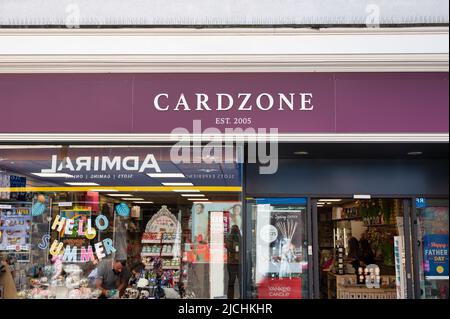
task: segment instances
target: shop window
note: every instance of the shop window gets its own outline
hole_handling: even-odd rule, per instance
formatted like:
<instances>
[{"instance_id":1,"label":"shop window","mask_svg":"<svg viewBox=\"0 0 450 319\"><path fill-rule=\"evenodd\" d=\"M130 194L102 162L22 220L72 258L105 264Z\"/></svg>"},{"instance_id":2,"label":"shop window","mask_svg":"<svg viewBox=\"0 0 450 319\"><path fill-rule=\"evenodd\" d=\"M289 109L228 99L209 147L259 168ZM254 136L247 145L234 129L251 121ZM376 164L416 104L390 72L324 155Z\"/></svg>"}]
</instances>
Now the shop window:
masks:
<instances>
[{"instance_id":1,"label":"shop window","mask_svg":"<svg viewBox=\"0 0 450 319\"><path fill-rule=\"evenodd\" d=\"M400 199L380 199L362 200L327 198L317 200L319 252L320 270L320 297L324 299L407 299L406 268L404 234L404 201Z\"/></svg>"},{"instance_id":2,"label":"shop window","mask_svg":"<svg viewBox=\"0 0 450 319\"><path fill-rule=\"evenodd\" d=\"M449 261L448 250L449 244L448 240L449 228L449 220L448 199L440 199L416 198L417 217L418 221L417 226L417 237L419 241L418 254L421 299L449 299Z\"/></svg>"},{"instance_id":3,"label":"shop window","mask_svg":"<svg viewBox=\"0 0 450 319\"><path fill-rule=\"evenodd\" d=\"M250 201L252 230L251 282L249 294L252 298L267 299L303 299L309 297L308 282L309 278L308 273L309 268L308 257L306 198L260 198Z\"/></svg>"},{"instance_id":4,"label":"shop window","mask_svg":"<svg viewBox=\"0 0 450 319\"><path fill-rule=\"evenodd\" d=\"M237 149L227 150L228 158L175 162L171 160L170 146L130 146L126 145L104 146L61 145L33 146L5 146L0 146L0 259L4 270L0 284L3 298L240 298L241 276L240 272L242 236L242 166L237 160Z\"/></svg>"}]
</instances>

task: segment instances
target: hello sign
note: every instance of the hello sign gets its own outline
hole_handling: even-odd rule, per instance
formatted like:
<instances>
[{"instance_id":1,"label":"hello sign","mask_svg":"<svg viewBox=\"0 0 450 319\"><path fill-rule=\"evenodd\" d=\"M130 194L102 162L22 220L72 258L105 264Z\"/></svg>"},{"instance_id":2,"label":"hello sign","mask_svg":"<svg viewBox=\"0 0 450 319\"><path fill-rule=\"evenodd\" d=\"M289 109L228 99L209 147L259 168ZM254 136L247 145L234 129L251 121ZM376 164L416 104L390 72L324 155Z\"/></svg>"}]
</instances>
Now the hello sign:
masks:
<instances>
[{"instance_id":1,"label":"hello sign","mask_svg":"<svg viewBox=\"0 0 450 319\"><path fill-rule=\"evenodd\" d=\"M79 247L67 245L64 249L64 244L58 240L54 240L49 250L50 254L54 256L63 254L63 262L88 262L94 260L94 252L97 257L100 260L113 253L116 251L110 238L106 238L101 241L94 244L94 249L91 245ZM74 219L64 218L57 214L50 228L66 235L72 235L74 230L75 221ZM77 234L80 236L84 236L88 239L91 240L95 238L97 234L97 230L92 227L91 219L87 219L86 223L82 220L78 221L78 225ZM100 231L107 229L109 224L107 217L104 215L98 215L95 220L95 226Z\"/></svg>"}]
</instances>

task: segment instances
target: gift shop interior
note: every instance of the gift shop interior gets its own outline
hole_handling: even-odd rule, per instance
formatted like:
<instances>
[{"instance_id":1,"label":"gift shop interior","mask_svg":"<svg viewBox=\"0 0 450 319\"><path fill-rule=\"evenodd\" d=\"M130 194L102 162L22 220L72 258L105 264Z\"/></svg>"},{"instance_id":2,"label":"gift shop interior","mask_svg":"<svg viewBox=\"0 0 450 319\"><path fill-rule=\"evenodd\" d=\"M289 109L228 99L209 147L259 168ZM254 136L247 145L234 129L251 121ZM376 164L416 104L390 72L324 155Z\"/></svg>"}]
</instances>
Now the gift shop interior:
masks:
<instances>
[{"instance_id":1,"label":"gift shop interior","mask_svg":"<svg viewBox=\"0 0 450 319\"><path fill-rule=\"evenodd\" d=\"M352 199L325 198L317 200L319 254L320 262L320 285L321 298L332 299L387 299L404 298L406 287L405 269L403 223L403 203L401 199Z\"/></svg>"},{"instance_id":2,"label":"gift shop interior","mask_svg":"<svg viewBox=\"0 0 450 319\"><path fill-rule=\"evenodd\" d=\"M44 146L40 147L12 147L0 149L0 257L8 272L8 283L2 283L4 293L10 297L39 299L56 298L88 299L99 298L157 299L162 298L240 298L240 251L242 227L241 166L237 161L187 164L173 164L168 158L169 149L164 147L108 147L98 148Z\"/></svg>"},{"instance_id":3,"label":"gift shop interior","mask_svg":"<svg viewBox=\"0 0 450 319\"><path fill-rule=\"evenodd\" d=\"M426 298L447 299L449 295L448 262L448 143L340 143L310 144L286 143L280 146L277 174L258 174L258 166L246 164L245 192L247 215L251 217L246 226L251 229L250 248L246 261L250 263L248 294L256 298L278 298L367 299Z\"/></svg>"}]
</instances>

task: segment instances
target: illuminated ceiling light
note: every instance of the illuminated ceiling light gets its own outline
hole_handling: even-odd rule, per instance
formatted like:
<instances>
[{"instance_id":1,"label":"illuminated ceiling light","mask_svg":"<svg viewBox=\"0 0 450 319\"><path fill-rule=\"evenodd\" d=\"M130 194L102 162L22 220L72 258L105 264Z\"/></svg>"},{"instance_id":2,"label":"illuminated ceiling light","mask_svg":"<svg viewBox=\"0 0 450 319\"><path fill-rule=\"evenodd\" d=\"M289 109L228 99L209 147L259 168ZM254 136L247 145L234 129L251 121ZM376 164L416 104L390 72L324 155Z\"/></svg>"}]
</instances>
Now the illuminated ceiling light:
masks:
<instances>
[{"instance_id":1,"label":"illuminated ceiling light","mask_svg":"<svg viewBox=\"0 0 450 319\"><path fill-rule=\"evenodd\" d=\"M306 151L297 151L293 153L296 155L307 155L310 153Z\"/></svg>"},{"instance_id":2,"label":"illuminated ceiling light","mask_svg":"<svg viewBox=\"0 0 450 319\"><path fill-rule=\"evenodd\" d=\"M421 155L424 153L421 151L410 151L412 152L408 152L407 155L416 156Z\"/></svg>"},{"instance_id":3,"label":"illuminated ceiling light","mask_svg":"<svg viewBox=\"0 0 450 319\"><path fill-rule=\"evenodd\" d=\"M72 186L99 186L99 184L91 182L65 182L65 184Z\"/></svg>"},{"instance_id":4,"label":"illuminated ceiling light","mask_svg":"<svg viewBox=\"0 0 450 319\"><path fill-rule=\"evenodd\" d=\"M128 194L120 194L117 193L113 194L107 194L108 196L115 197L131 197L134 195Z\"/></svg>"},{"instance_id":5,"label":"illuminated ceiling light","mask_svg":"<svg viewBox=\"0 0 450 319\"><path fill-rule=\"evenodd\" d=\"M205 197L205 195L203 194L181 194L182 197Z\"/></svg>"},{"instance_id":6,"label":"illuminated ceiling light","mask_svg":"<svg viewBox=\"0 0 450 319\"><path fill-rule=\"evenodd\" d=\"M147 173L148 176L152 178L185 178L185 175L181 173Z\"/></svg>"},{"instance_id":7,"label":"illuminated ceiling light","mask_svg":"<svg viewBox=\"0 0 450 319\"><path fill-rule=\"evenodd\" d=\"M201 191L197 189L174 189L171 191L175 192L190 193L197 193Z\"/></svg>"},{"instance_id":8,"label":"illuminated ceiling light","mask_svg":"<svg viewBox=\"0 0 450 319\"><path fill-rule=\"evenodd\" d=\"M47 149L62 148L62 146L60 145L28 145L24 146L20 145L2 145L1 147L0 145L0 149Z\"/></svg>"},{"instance_id":9,"label":"illuminated ceiling light","mask_svg":"<svg viewBox=\"0 0 450 319\"><path fill-rule=\"evenodd\" d=\"M131 201L144 201L144 198L139 198L125 197L126 198L122 198L122 200Z\"/></svg>"},{"instance_id":10,"label":"illuminated ceiling light","mask_svg":"<svg viewBox=\"0 0 450 319\"><path fill-rule=\"evenodd\" d=\"M185 182L163 182L162 185L167 186L194 186L194 184L193 183Z\"/></svg>"},{"instance_id":11,"label":"illuminated ceiling light","mask_svg":"<svg viewBox=\"0 0 450 319\"><path fill-rule=\"evenodd\" d=\"M134 203L139 204L152 204L155 202L149 201L137 201Z\"/></svg>"},{"instance_id":12,"label":"illuminated ceiling light","mask_svg":"<svg viewBox=\"0 0 450 319\"><path fill-rule=\"evenodd\" d=\"M203 198L187 198L187 200L192 201L209 201L209 199Z\"/></svg>"},{"instance_id":13,"label":"illuminated ceiling light","mask_svg":"<svg viewBox=\"0 0 450 319\"><path fill-rule=\"evenodd\" d=\"M342 201L342 199L319 199L319 202L337 202Z\"/></svg>"},{"instance_id":14,"label":"illuminated ceiling light","mask_svg":"<svg viewBox=\"0 0 450 319\"><path fill-rule=\"evenodd\" d=\"M354 194L353 197L355 199L369 199L369 200L371 199L371 195L369 194Z\"/></svg>"},{"instance_id":15,"label":"illuminated ceiling light","mask_svg":"<svg viewBox=\"0 0 450 319\"><path fill-rule=\"evenodd\" d=\"M173 146L169 145L128 145L122 144L124 145L70 145L67 147L72 148L98 148L146 148L169 148Z\"/></svg>"},{"instance_id":16,"label":"illuminated ceiling light","mask_svg":"<svg viewBox=\"0 0 450 319\"><path fill-rule=\"evenodd\" d=\"M211 169L206 168L202 169L198 169L198 171L208 173L217 172L220 170L216 169Z\"/></svg>"},{"instance_id":17,"label":"illuminated ceiling light","mask_svg":"<svg viewBox=\"0 0 450 319\"><path fill-rule=\"evenodd\" d=\"M65 173L45 173L40 172L42 173L31 173L31 174L39 177L52 178L72 178L75 176Z\"/></svg>"}]
</instances>

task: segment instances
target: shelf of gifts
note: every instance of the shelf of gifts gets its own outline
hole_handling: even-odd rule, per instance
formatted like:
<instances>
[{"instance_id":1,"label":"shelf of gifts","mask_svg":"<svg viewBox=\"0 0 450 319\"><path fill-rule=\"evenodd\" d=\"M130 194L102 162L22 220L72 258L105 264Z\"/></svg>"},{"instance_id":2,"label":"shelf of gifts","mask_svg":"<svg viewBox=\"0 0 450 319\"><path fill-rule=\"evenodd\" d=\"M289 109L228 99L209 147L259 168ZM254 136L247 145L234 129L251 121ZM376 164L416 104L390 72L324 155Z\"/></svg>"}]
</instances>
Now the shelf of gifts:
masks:
<instances>
[{"instance_id":1,"label":"shelf of gifts","mask_svg":"<svg viewBox=\"0 0 450 319\"><path fill-rule=\"evenodd\" d=\"M144 244L172 244L179 243L182 241L170 240L142 240L141 243Z\"/></svg>"},{"instance_id":2,"label":"shelf of gifts","mask_svg":"<svg viewBox=\"0 0 450 319\"><path fill-rule=\"evenodd\" d=\"M160 256L160 253L158 252L146 253L142 252L141 255L142 256L151 256L149 257L154 256Z\"/></svg>"},{"instance_id":3,"label":"shelf of gifts","mask_svg":"<svg viewBox=\"0 0 450 319\"><path fill-rule=\"evenodd\" d=\"M142 243L147 243L145 242L154 243L160 243L166 241L174 242L177 240L176 235L177 234L171 233L151 232L145 232L142 236Z\"/></svg>"},{"instance_id":4,"label":"shelf of gifts","mask_svg":"<svg viewBox=\"0 0 450 319\"><path fill-rule=\"evenodd\" d=\"M16 225L14 226L2 226L1 225L0 230L12 230L10 231L17 230L24 230L28 229L29 226L27 225Z\"/></svg>"},{"instance_id":5,"label":"shelf of gifts","mask_svg":"<svg viewBox=\"0 0 450 319\"><path fill-rule=\"evenodd\" d=\"M397 227L397 225L395 224L364 224L365 227Z\"/></svg>"},{"instance_id":6,"label":"shelf of gifts","mask_svg":"<svg viewBox=\"0 0 450 319\"><path fill-rule=\"evenodd\" d=\"M141 253L142 254L160 254L164 256L171 256L178 252L179 255L179 246L177 249L177 246L168 244L161 245L157 245L153 244L151 245L147 245L143 246Z\"/></svg>"},{"instance_id":7,"label":"shelf of gifts","mask_svg":"<svg viewBox=\"0 0 450 319\"><path fill-rule=\"evenodd\" d=\"M144 257L172 257L175 255L172 253L160 253L162 254L158 253L141 253L141 256Z\"/></svg>"},{"instance_id":8,"label":"shelf of gifts","mask_svg":"<svg viewBox=\"0 0 450 319\"><path fill-rule=\"evenodd\" d=\"M0 215L1 217L14 218L26 218L24 219L30 218L30 215L29 214L23 215L9 215L3 214L1 215Z\"/></svg>"},{"instance_id":9,"label":"shelf of gifts","mask_svg":"<svg viewBox=\"0 0 450 319\"><path fill-rule=\"evenodd\" d=\"M152 252L148 253L143 252L142 251L141 256L145 257L146 256L154 257L158 256L163 257L172 257L175 255L172 253L156 253Z\"/></svg>"}]
</instances>

